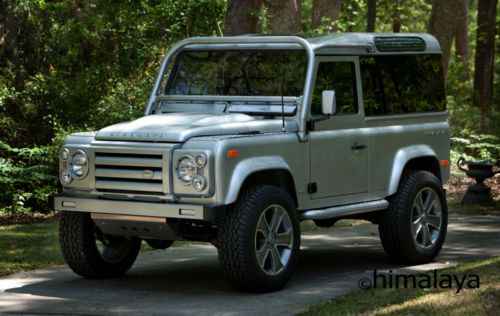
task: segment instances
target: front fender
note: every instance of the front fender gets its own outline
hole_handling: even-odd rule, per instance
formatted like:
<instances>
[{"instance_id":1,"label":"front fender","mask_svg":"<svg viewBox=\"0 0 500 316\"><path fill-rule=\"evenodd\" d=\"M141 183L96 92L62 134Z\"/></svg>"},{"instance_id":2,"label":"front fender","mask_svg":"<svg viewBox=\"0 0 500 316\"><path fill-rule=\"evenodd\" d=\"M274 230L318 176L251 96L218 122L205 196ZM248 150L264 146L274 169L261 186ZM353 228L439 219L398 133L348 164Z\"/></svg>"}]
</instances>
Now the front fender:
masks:
<instances>
[{"instance_id":1,"label":"front fender","mask_svg":"<svg viewBox=\"0 0 500 316\"><path fill-rule=\"evenodd\" d=\"M397 191L401 176L404 169L407 163L411 160L415 158L424 157L432 157L436 158L437 156L435 152L430 146L426 145L413 145L415 146L410 146L399 149L396 153L393 162L391 175L389 180L388 189L387 195L392 195Z\"/></svg>"},{"instance_id":2,"label":"front fender","mask_svg":"<svg viewBox=\"0 0 500 316\"><path fill-rule=\"evenodd\" d=\"M263 156L259 157L249 158L239 162L233 170L229 184L228 190L224 202L225 205L234 203L237 199L242 186L246 179L252 174L259 171L282 169L290 172L290 167L282 157L278 156Z\"/></svg>"}]
</instances>

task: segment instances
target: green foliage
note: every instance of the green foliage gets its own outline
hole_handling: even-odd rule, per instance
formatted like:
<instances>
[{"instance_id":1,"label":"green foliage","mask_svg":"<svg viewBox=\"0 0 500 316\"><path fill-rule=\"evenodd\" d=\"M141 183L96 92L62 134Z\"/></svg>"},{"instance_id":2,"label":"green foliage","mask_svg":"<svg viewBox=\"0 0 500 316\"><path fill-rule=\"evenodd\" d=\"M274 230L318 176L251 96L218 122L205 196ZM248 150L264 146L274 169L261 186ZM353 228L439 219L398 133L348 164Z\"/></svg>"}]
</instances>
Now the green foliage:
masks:
<instances>
[{"instance_id":1,"label":"green foliage","mask_svg":"<svg viewBox=\"0 0 500 316\"><path fill-rule=\"evenodd\" d=\"M2 189L0 192L0 206L4 206L5 211L11 213L24 212L29 211L31 207L35 207L40 211L48 211L47 201L48 195L54 191L58 183L57 172L56 158L58 155L58 145L36 147L30 148L14 148L1 141L0 142L0 161L0 186Z\"/></svg>"},{"instance_id":2,"label":"green foliage","mask_svg":"<svg viewBox=\"0 0 500 316\"><path fill-rule=\"evenodd\" d=\"M142 114L162 58L167 48L183 38L191 36L215 36L223 22L227 0L140 0L134 1L86 0L53 1L41 0L12 0L10 4L18 24L19 65L13 65L0 45L0 207L12 212L28 211L30 206L45 208L44 200L49 193L57 190L57 156L63 136L70 131L86 131L99 129L107 125L136 118ZM452 144L455 156L463 155L478 160L498 160L498 140L479 134L480 111L471 105L472 80L467 79L467 67L472 68L472 55L464 62L456 57L452 50L447 81L449 118L453 137ZM401 23L401 32L425 32L431 11L431 2L427 0L405 1L377 1L376 32L391 32L396 21ZM318 29L311 30L312 0L302 0L302 24L304 32L309 35L331 32L366 30L366 0L343 0L339 20L331 22L326 18ZM495 54L495 106L490 115L490 133L500 135L500 92L500 54ZM476 1L471 4L469 39L473 49L475 44ZM258 15L264 33L267 26L265 7L261 12L251 13ZM500 32L497 32L497 48L500 48Z\"/></svg>"},{"instance_id":3,"label":"green foliage","mask_svg":"<svg viewBox=\"0 0 500 316\"><path fill-rule=\"evenodd\" d=\"M377 1L377 11L375 29L376 32L393 32L393 25L396 20L400 21L401 27L401 32L426 32L428 20L431 10L431 3L425 0L405 1L388 0L386 1ZM312 0L302 1L302 7L303 17L302 19L304 32L309 35L320 34L334 32L362 32L366 31L367 21L366 22L367 8L367 2L364 0L346 0L342 1L342 8L339 17L336 21L330 21L326 18L322 19L322 25L318 28L314 30L310 29L312 9Z\"/></svg>"},{"instance_id":4,"label":"green foliage","mask_svg":"<svg viewBox=\"0 0 500 316\"><path fill-rule=\"evenodd\" d=\"M91 1L72 0L68 1L17 0L10 3L19 24L18 46L21 60L17 69L13 69L0 49L0 188L0 208L10 212L25 212L32 207L42 210L47 208L46 202L48 194L55 191L58 181L57 158L63 135L70 131L99 129L107 125L136 118L141 115L152 87L160 63L168 47L187 36L212 36L216 34L217 25L222 23L226 5L225 0L184 0L162 1L158 0L118 1L103 0Z\"/></svg>"},{"instance_id":5,"label":"green foliage","mask_svg":"<svg viewBox=\"0 0 500 316\"><path fill-rule=\"evenodd\" d=\"M152 62L147 69L133 77L123 78L115 78L108 91L108 94L103 96L98 102L95 113L92 114L88 122L92 122L93 128L99 128L120 122L128 121L141 116L144 110L145 102L148 98L153 84L158 66Z\"/></svg>"},{"instance_id":6,"label":"green foliage","mask_svg":"<svg viewBox=\"0 0 500 316\"><path fill-rule=\"evenodd\" d=\"M348 0L343 3L341 12L339 16L338 20L331 22L331 30L337 30L341 32L361 32L365 31L366 27L365 11L366 11L366 0Z\"/></svg>"},{"instance_id":7,"label":"green foliage","mask_svg":"<svg viewBox=\"0 0 500 316\"><path fill-rule=\"evenodd\" d=\"M500 162L500 139L498 136L485 134L473 134L467 130L463 130L459 135L451 138L451 143L456 156L463 156L466 160L485 161L493 162L495 163Z\"/></svg>"},{"instance_id":8,"label":"green foliage","mask_svg":"<svg viewBox=\"0 0 500 316\"><path fill-rule=\"evenodd\" d=\"M312 36L335 32L364 32L366 29L366 1L362 0L346 0L342 2L342 9L337 20L333 21L326 17L321 18L321 25L315 29L311 29L312 2L311 0L308 0L302 3L302 12L309 15L302 18L304 33L308 36Z\"/></svg>"},{"instance_id":9,"label":"green foliage","mask_svg":"<svg viewBox=\"0 0 500 316\"><path fill-rule=\"evenodd\" d=\"M21 61L17 74L8 68L6 59L0 59L0 124L0 139L23 146L47 144L59 129L76 127L88 129L99 128L106 124L140 115L166 47L187 36L211 36L216 34L216 25L222 21L226 3L222 0L195 0L157 1L149 0L120 2L105 0L91 2L85 1L50 2L41 0L37 1L17 1L12 4L20 25L19 46Z\"/></svg>"},{"instance_id":10,"label":"green foliage","mask_svg":"<svg viewBox=\"0 0 500 316\"><path fill-rule=\"evenodd\" d=\"M401 32L426 32L428 21L432 8L431 1L423 0L404 1L396 0L389 0L385 1L377 1L377 18L375 32L393 32L393 24L395 20L399 19L401 26Z\"/></svg>"}]
</instances>

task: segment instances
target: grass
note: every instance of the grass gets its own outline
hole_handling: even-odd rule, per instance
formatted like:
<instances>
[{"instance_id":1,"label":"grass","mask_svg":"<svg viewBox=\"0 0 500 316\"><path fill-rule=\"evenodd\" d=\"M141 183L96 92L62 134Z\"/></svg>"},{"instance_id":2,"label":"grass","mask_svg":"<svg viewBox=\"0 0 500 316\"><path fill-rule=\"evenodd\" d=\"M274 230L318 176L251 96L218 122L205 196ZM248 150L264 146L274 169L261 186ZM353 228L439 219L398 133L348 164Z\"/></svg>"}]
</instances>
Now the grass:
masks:
<instances>
[{"instance_id":1,"label":"grass","mask_svg":"<svg viewBox=\"0 0 500 316\"><path fill-rule=\"evenodd\" d=\"M0 226L0 276L4 276L10 274L23 271L61 264L64 262L59 248L58 235L58 221L47 221L38 223L19 225Z\"/></svg>"},{"instance_id":2,"label":"grass","mask_svg":"<svg viewBox=\"0 0 500 316\"><path fill-rule=\"evenodd\" d=\"M0 226L0 277L15 273L58 265L65 264L59 246L59 235L58 230L59 224L57 220L51 220L42 222L17 225ZM195 244L195 242L178 242L174 243L173 247L183 246L191 244ZM148 251L154 250L143 241L141 251Z\"/></svg>"},{"instance_id":3,"label":"grass","mask_svg":"<svg viewBox=\"0 0 500 316\"><path fill-rule=\"evenodd\" d=\"M356 291L323 304L311 307L309 311L302 315L456 315L497 315L500 310L500 256L461 264L454 267L438 271L438 275L456 275L460 277L473 274L479 275L480 281L480 288L465 288L456 294L456 287L452 289L393 289L372 289L364 291Z\"/></svg>"},{"instance_id":4,"label":"grass","mask_svg":"<svg viewBox=\"0 0 500 316\"><path fill-rule=\"evenodd\" d=\"M461 205L461 197L452 196L447 198L448 202L448 208L451 214L478 215L500 215L500 200L494 200L492 203L483 205Z\"/></svg>"}]
</instances>

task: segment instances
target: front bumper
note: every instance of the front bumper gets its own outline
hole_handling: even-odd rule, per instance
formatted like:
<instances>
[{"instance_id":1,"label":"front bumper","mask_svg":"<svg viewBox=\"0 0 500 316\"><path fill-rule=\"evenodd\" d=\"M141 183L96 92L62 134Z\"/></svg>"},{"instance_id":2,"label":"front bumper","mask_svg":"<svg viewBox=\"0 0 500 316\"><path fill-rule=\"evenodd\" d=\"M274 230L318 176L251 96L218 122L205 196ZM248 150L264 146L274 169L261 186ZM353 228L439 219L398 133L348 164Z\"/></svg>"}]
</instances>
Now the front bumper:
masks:
<instances>
[{"instance_id":1,"label":"front bumper","mask_svg":"<svg viewBox=\"0 0 500 316\"><path fill-rule=\"evenodd\" d=\"M144 216L166 218L172 218L208 221L215 221L223 219L225 215L226 206L214 206L187 204L168 203L121 200L114 200L94 198L87 198L58 195L49 196L49 205L51 209L59 211L67 211L123 215Z\"/></svg>"}]
</instances>

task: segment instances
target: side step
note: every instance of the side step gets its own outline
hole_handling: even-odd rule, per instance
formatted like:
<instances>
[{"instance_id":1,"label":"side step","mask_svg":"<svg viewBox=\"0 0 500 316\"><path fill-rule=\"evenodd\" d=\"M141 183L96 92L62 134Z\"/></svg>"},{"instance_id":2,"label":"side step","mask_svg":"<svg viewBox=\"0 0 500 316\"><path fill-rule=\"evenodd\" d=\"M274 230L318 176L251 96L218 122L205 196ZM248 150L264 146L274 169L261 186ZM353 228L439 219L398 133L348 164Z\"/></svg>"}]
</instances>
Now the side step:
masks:
<instances>
[{"instance_id":1,"label":"side step","mask_svg":"<svg viewBox=\"0 0 500 316\"><path fill-rule=\"evenodd\" d=\"M345 205L322 209L307 210L299 214L300 220L326 219L369 212L375 211L382 210L386 209L389 205L388 201L384 199L374 201L352 204Z\"/></svg>"}]
</instances>

